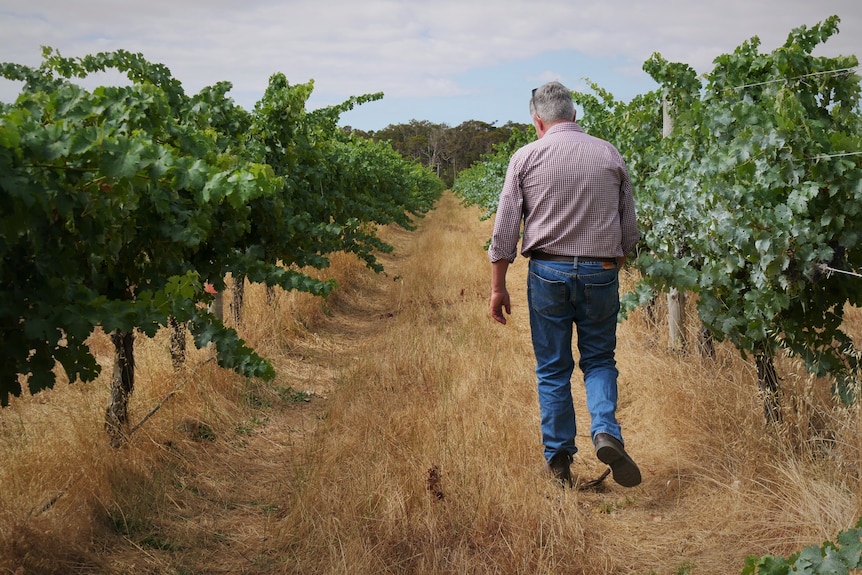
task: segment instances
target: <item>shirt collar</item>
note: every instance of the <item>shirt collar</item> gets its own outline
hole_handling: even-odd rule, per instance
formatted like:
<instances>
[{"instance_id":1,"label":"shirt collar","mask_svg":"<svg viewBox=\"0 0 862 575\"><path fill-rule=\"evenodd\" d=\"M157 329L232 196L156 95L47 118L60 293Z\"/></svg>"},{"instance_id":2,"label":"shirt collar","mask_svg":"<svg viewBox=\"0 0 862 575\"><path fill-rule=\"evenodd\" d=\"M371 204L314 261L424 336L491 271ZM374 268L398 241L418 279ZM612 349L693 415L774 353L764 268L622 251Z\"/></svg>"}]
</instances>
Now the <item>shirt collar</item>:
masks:
<instances>
[{"instance_id":1,"label":"shirt collar","mask_svg":"<svg viewBox=\"0 0 862 575\"><path fill-rule=\"evenodd\" d=\"M552 126L547 131L545 135L558 132L566 132L571 131L584 132L583 128L578 124L574 121L564 121L556 124Z\"/></svg>"}]
</instances>

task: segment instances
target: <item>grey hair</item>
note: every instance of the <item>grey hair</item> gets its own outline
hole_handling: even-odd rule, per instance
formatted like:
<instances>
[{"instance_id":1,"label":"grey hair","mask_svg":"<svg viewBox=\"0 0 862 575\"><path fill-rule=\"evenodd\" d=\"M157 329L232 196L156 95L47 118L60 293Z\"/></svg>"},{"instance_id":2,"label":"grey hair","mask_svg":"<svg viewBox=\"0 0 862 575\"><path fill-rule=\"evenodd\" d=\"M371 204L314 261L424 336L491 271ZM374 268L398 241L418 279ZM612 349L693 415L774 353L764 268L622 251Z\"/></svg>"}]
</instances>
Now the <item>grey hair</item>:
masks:
<instances>
[{"instance_id":1,"label":"grey hair","mask_svg":"<svg viewBox=\"0 0 862 575\"><path fill-rule=\"evenodd\" d=\"M530 113L537 116L546 122L552 123L560 121L571 121L574 116L574 104L572 98L571 91L559 82L553 81L545 84L536 89L530 101Z\"/></svg>"}]
</instances>

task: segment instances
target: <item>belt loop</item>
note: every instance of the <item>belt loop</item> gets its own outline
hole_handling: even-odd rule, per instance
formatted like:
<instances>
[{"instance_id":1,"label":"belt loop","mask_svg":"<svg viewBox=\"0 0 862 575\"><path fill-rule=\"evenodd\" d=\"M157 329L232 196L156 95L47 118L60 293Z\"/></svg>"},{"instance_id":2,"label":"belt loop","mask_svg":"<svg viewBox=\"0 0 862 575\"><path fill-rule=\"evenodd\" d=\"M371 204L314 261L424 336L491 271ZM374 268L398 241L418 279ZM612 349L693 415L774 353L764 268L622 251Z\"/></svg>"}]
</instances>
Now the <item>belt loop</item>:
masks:
<instances>
[{"instance_id":1,"label":"belt loop","mask_svg":"<svg viewBox=\"0 0 862 575\"><path fill-rule=\"evenodd\" d=\"M578 264L579 258L578 256L574 256L573 259L573 269L576 273L578 269Z\"/></svg>"}]
</instances>

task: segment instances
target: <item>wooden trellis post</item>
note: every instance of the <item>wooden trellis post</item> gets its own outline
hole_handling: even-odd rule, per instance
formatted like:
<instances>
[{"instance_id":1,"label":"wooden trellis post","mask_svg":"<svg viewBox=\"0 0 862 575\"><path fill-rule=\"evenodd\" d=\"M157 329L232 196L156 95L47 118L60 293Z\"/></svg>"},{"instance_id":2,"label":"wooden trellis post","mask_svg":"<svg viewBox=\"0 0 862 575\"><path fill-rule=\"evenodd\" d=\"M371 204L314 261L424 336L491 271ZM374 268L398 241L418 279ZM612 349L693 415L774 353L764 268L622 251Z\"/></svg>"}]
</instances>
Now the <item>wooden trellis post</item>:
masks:
<instances>
[{"instance_id":1,"label":"wooden trellis post","mask_svg":"<svg viewBox=\"0 0 862 575\"><path fill-rule=\"evenodd\" d=\"M686 319L685 315L686 301L686 296L685 292L680 292L675 288L671 288L667 295L668 313L668 340L670 349L676 351L682 351L686 348L685 327ZM667 137L672 133L673 127L673 120L671 116L670 104L666 98L663 101L663 137Z\"/></svg>"}]
</instances>

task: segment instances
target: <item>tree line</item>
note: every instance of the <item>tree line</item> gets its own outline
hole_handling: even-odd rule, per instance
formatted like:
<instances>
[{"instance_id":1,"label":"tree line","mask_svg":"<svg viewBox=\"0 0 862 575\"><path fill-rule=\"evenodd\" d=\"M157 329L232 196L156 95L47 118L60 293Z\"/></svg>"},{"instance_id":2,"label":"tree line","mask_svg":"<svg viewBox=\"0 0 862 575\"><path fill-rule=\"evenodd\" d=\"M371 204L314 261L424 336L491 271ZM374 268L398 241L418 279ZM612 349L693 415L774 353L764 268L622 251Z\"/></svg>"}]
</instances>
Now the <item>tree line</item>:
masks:
<instances>
[{"instance_id":1,"label":"tree line","mask_svg":"<svg viewBox=\"0 0 862 575\"><path fill-rule=\"evenodd\" d=\"M406 158L414 160L431 170L451 188L458 174L492 152L495 145L507 141L515 129L524 132L532 127L528 124L509 122L500 126L490 123L474 120L470 120L453 127L446 124L414 119L407 123L389 125L378 131L368 131L356 130L348 126L344 128L346 132L378 142L387 140L396 151Z\"/></svg>"}]
</instances>

